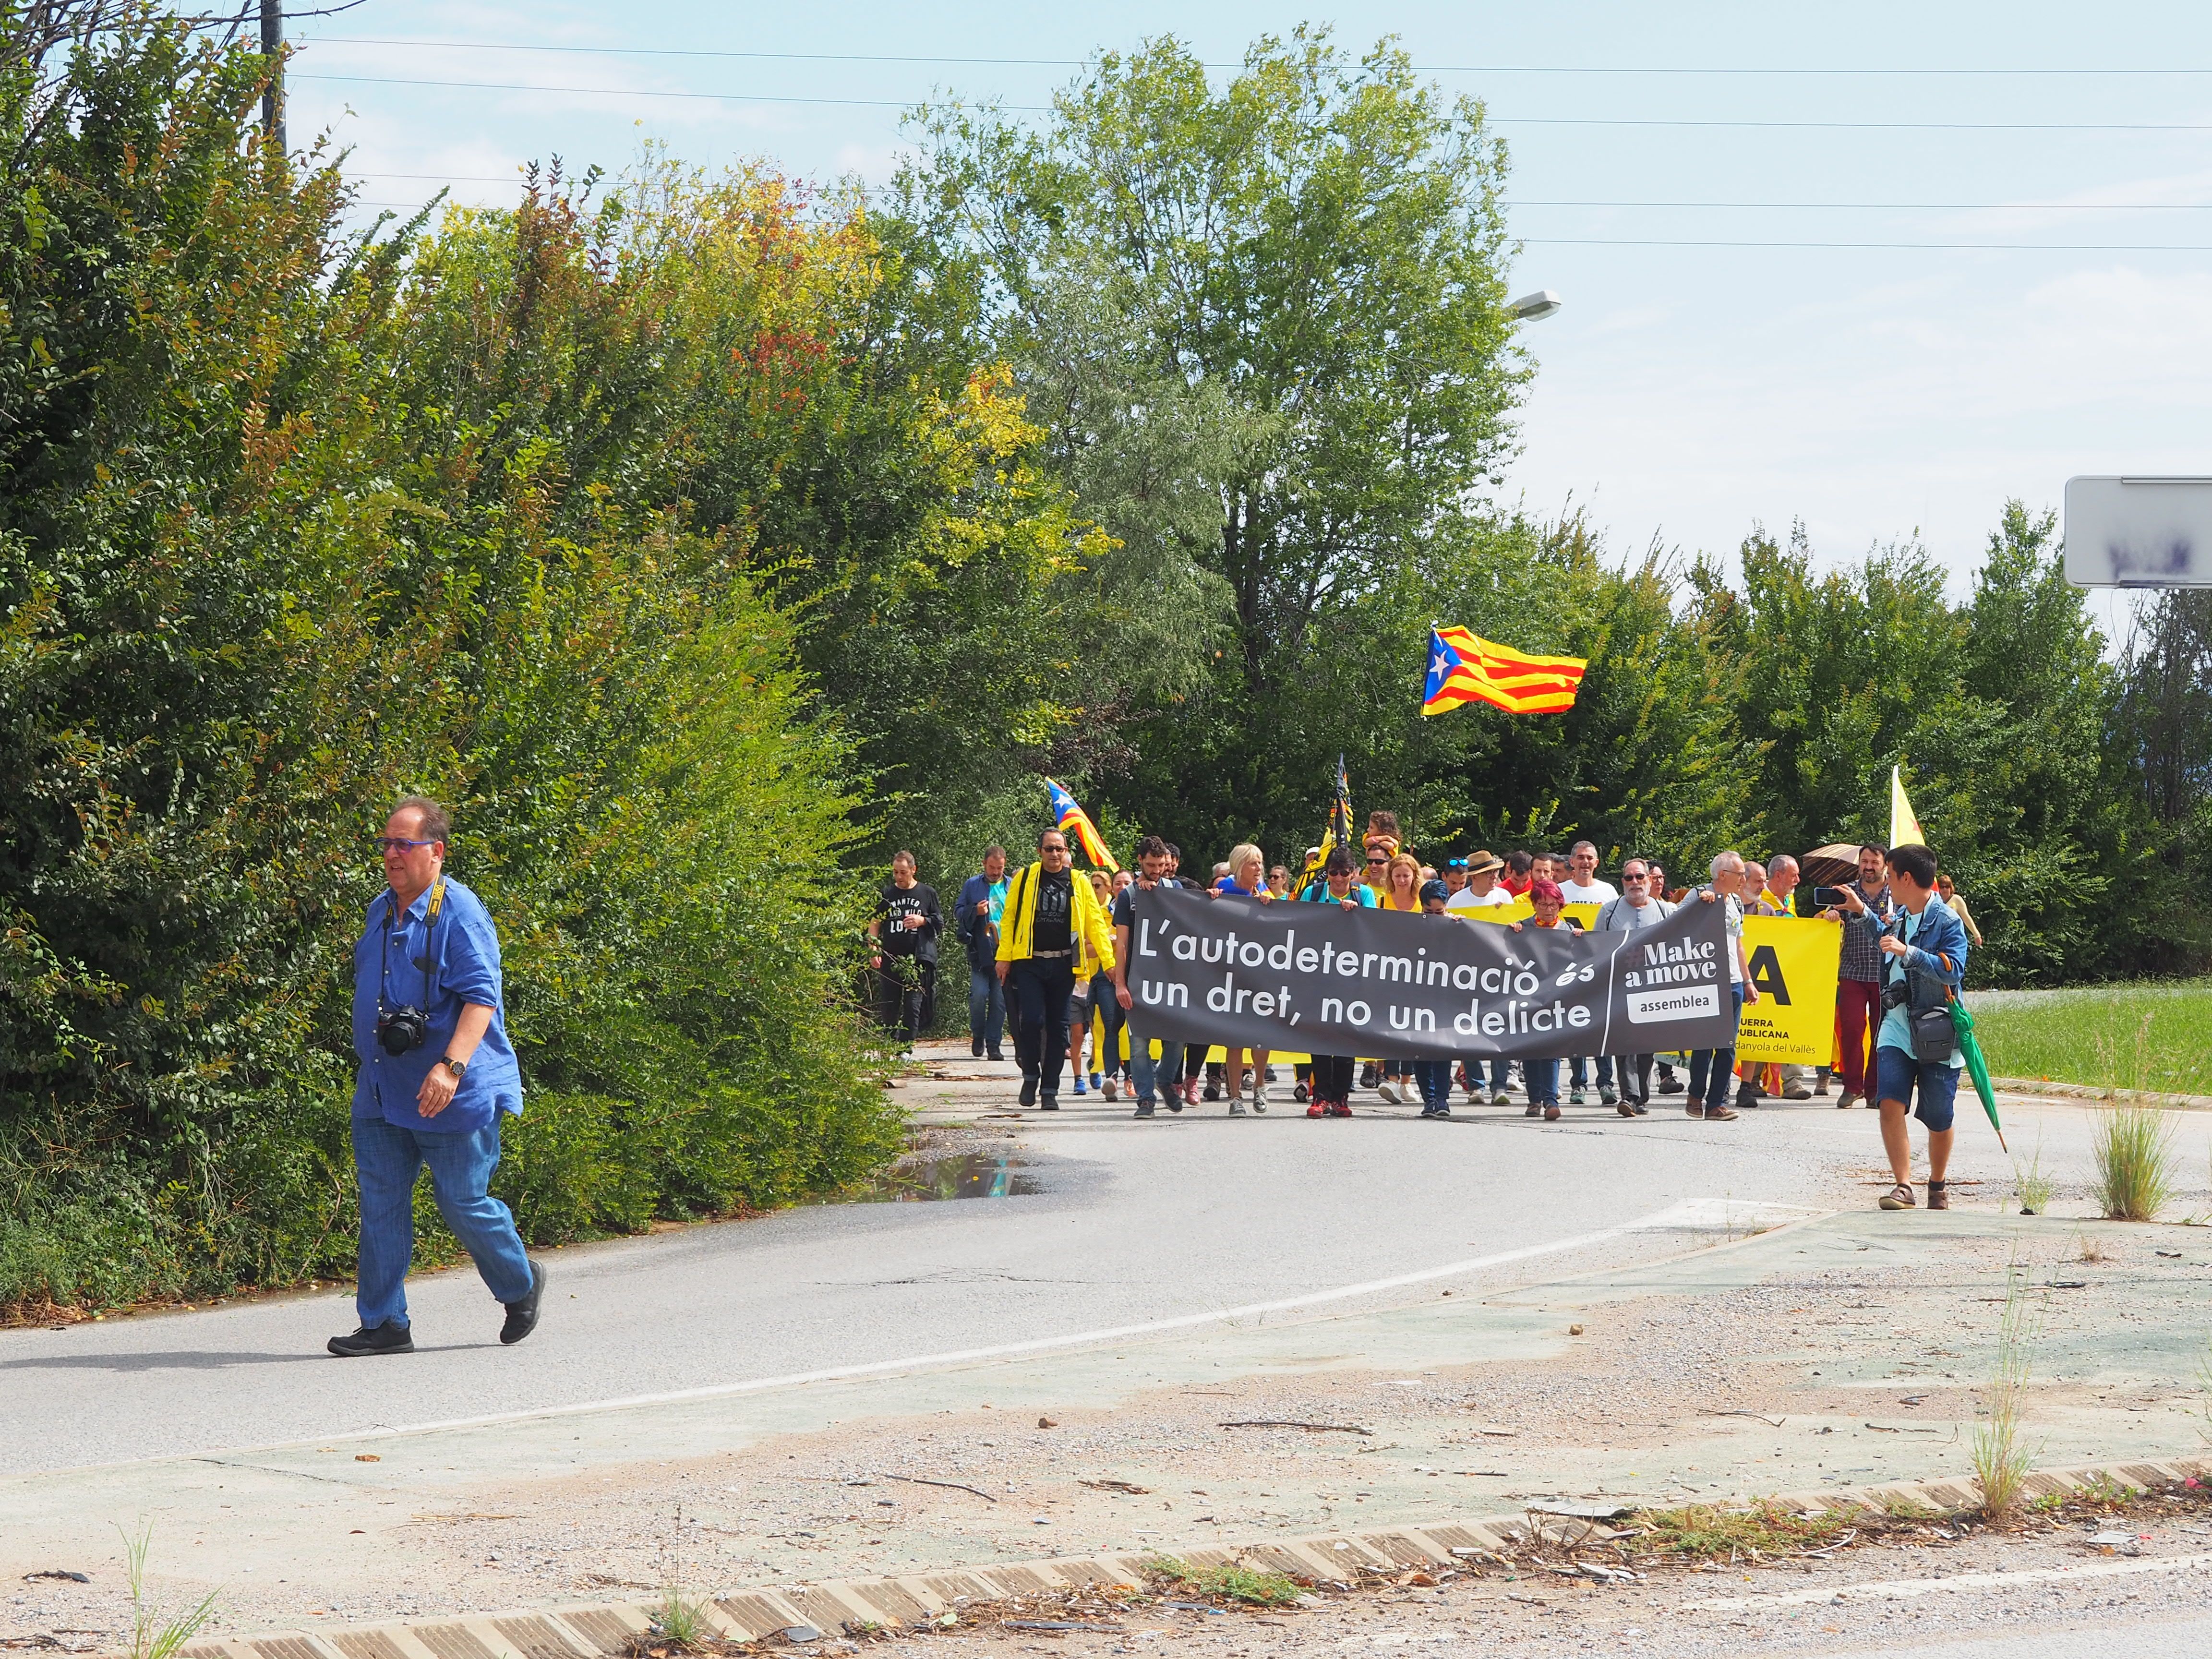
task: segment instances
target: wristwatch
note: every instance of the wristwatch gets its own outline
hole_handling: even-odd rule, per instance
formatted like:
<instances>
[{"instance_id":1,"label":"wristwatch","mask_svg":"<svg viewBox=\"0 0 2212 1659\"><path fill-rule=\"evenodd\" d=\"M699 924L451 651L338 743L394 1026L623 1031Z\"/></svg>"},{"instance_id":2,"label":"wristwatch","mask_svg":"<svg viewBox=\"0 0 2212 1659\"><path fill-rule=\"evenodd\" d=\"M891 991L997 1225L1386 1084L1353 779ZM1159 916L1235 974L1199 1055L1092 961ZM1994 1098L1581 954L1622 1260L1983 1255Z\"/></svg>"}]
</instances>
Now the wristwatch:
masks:
<instances>
[{"instance_id":1,"label":"wristwatch","mask_svg":"<svg viewBox=\"0 0 2212 1659\"><path fill-rule=\"evenodd\" d=\"M458 1060L448 1054L441 1057L441 1062L450 1071L457 1083L464 1078L468 1062Z\"/></svg>"}]
</instances>

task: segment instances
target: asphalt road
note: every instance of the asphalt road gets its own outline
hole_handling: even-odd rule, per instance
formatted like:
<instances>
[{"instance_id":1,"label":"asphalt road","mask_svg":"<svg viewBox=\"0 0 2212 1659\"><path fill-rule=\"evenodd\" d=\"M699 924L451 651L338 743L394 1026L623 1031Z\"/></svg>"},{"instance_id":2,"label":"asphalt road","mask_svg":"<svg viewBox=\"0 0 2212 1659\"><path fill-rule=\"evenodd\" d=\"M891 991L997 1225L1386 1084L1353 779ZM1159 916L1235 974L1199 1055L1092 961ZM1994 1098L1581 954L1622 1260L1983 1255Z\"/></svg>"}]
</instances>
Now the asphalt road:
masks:
<instances>
[{"instance_id":1,"label":"asphalt road","mask_svg":"<svg viewBox=\"0 0 2212 1659\"><path fill-rule=\"evenodd\" d=\"M1666 1110L1632 1123L1592 1108L1555 1126L1498 1113L1441 1125L1402 1113L1313 1122L1294 1108L1232 1121L1218 1105L1139 1123L1122 1106L1070 1101L1067 1111L982 1126L1018 1131L1042 1193L999 1200L827 1206L551 1253L548 1309L539 1333L512 1350L495 1343L501 1310L468 1269L418 1279L410 1291L418 1351L411 1357L343 1362L325 1356L323 1340L355 1325L349 1294L312 1294L66 1328L0 1332L0 1474L21 1474L563 1407L1042 1340L1297 1297L1602 1233L1687 1201L1741 1200L1823 1206L1841 1200L1873 1137L1871 1114L1795 1109L1708 1126ZM1002 1108L1004 1085L952 1085L936 1115ZM1384 1286L1369 1302L1414 1291Z\"/></svg>"}]
</instances>

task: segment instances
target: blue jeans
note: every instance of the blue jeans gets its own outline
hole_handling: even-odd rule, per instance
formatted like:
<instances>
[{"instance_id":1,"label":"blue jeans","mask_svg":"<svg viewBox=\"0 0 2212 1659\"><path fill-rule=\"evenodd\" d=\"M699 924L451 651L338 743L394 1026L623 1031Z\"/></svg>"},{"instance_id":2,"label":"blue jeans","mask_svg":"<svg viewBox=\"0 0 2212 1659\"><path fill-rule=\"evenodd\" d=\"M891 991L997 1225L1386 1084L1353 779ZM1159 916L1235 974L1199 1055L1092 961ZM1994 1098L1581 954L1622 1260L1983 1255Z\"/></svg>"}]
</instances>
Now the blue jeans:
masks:
<instances>
[{"instance_id":1,"label":"blue jeans","mask_svg":"<svg viewBox=\"0 0 2212 1659\"><path fill-rule=\"evenodd\" d=\"M1509 1061L1501 1056L1486 1060L1477 1057L1466 1060L1468 1079L1478 1093L1504 1093L1507 1086ZM1486 1084L1486 1067L1488 1079Z\"/></svg>"},{"instance_id":2,"label":"blue jeans","mask_svg":"<svg viewBox=\"0 0 2212 1659\"><path fill-rule=\"evenodd\" d=\"M1614 1079L1613 1057L1608 1055L1596 1056L1596 1083L1601 1089L1613 1086ZM1571 1060L1571 1088L1579 1091L1588 1087L1588 1057L1576 1057Z\"/></svg>"},{"instance_id":3,"label":"blue jeans","mask_svg":"<svg viewBox=\"0 0 2212 1659\"><path fill-rule=\"evenodd\" d=\"M1160 1037L1162 1053L1157 1062L1150 1055L1151 1036L1143 1030L1141 1017L1133 1008L1125 1015L1129 1044L1128 1071L1139 1103L1155 1103L1158 1081L1164 1079L1171 1088L1180 1083L1183 1064L1183 1044L1176 1040Z\"/></svg>"},{"instance_id":4,"label":"blue jeans","mask_svg":"<svg viewBox=\"0 0 2212 1659\"><path fill-rule=\"evenodd\" d=\"M1449 1108L1454 1063L1449 1060L1421 1060L1412 1063L1425 1108Z\"/></svg>"},{"instance_id":5,"label":"blue jeans","mask_svg":"<svg viewBox=\"0 0 2212 1659\"><path fill-rule=\"evenodd\" d=\"M1740 1018L1743 1000L1743 987L1739 983L1731 986L1732 1004L1731 1013L1732 1040L1729 1048L1693 1052L1690 1059L1688 1089L1686 1104L1701 1104L1708 1110L1726 1107L1734 1080L1735 1051L1733 1042L1733 1028Z\"/></svg>"},{"instance_id":6,"label":"blue jeans","mask_svg":"<svg viewBox=\"0 0 2212 1659\"><path fill-rule=\"evenodd\" d=\"M532 1287L532 1273L507 1206L487 1194L488 1182L500 1159L500 1124L497 1114L491 1123L473 1133L444 1133L401 1128L380 1117L352 1120L352 1139L362 1205L356 1309L363 1328L408 1324L404 1283L412 1260L414 1188L419 1170L428 1166L439 1213L470 1255L494 1297L505 1304L523 1300Z\"/></svg>"},{"instance_id":7,"label":"blue jeans","mask_svg":"<svg viewBox=\"0 0 2212 1659\"><path fill-rule=\"evenodd\" d=\"M995 963L979 969L971 963L969 1007L971 1037L984 1042L987 1052L998 1050L1001 1048L1006 1013L1004 988L996 976Z\"/></svg>"},{"instance_id":8,"label":"blue jeans","mask_svg":"<svg viewBox=\"0 0 2212 1659\"><path fill-rule=\"evenodd\" d=\"M1522 1064L1528 1102L1533 1104L1556 1106L1559 1103L1559 1059L1522 1059Z\"/></svg>"}]
</instances>

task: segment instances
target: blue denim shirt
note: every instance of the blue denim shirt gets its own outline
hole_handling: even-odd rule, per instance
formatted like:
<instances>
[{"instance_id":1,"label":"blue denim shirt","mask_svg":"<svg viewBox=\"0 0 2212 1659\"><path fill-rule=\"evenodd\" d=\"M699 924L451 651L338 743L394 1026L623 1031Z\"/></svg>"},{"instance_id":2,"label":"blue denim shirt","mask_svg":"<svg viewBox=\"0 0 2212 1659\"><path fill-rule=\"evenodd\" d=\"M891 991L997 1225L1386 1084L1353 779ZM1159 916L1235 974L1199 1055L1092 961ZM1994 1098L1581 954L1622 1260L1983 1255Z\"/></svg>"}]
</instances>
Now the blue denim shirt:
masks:
<instances>
[{"instance_id":1,"label":"blue denim shirt","mask_svg":"<svg viewBox=\"0 0 2212 1659\"><path fill-rule=\"evenodd\" d=\"M1851 919L1860 934L1878 953L1884 935L1910 939L1911 949L1901 958L1880 957L1886 985L1891 974L1901 974L1908 988L1908 1003L1883 1012L1875 1046L1913 1053L1906 1013L1941 1006L1947 1001L1946 989L1954 994L1962 988L1969 945L1963 927L1940 898L1932 896L1917 919L1900 907L1887 923L1868 915ZM1949 1062L1954 1070L1964 1066L1963 1050L1954 1042Z\"/></svg>"},{"instance_id":2,"label":"blue denim shirt","mask_svg":"<svg viewBox=\"0 0 2212 1659\"><path fill-rule=\"evenodd\" d=\"M483 902L462 884L447 878L441 912L433 927L427 915L433 888L418 896L392 927L395 896L388 889L372 902L355 952L354 1041L360 1064L352 1110L356 1118L380 1117L399 1127L443 1133L472 1133L491 1124L501 1111L519 1115L523 1108L519 1065L505 1030L500 953L495 928ZM465 1002L491 1006L493 1018L449 1105L434 1119L424 1119L416 1109L416 1094L428 1072L447 1052ZM422 1046L404 1055L388 1055L376 1042L380 989L386 1006L422 1007L428 1017L428 1036Z\"/></svg>"}]
</instances>

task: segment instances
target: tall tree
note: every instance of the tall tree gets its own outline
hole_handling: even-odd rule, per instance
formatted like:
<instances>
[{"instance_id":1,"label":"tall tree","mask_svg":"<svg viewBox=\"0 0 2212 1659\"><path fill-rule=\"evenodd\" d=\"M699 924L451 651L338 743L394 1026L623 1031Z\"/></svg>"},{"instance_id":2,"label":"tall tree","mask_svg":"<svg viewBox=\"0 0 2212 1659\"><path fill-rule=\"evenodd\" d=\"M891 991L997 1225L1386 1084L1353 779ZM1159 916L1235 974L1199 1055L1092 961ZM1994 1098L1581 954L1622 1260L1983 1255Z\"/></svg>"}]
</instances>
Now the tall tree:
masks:
<instances>
[{"instance_id":1,"label":"tall tree","mask_svg":"<svg viewBox=\"0 0 2212 1659\"><path fill-rule=\"evenodd\" d=\"M1446 103L1389 42L1355 62L1316 29L1261 39L1218 88L1185 45L1163 38L1127 57L1103 53L1034 131L988 108L923 111L924 156L901 181L901 212L928 231L945 269L968 271L1018 379L1048 422L1079 494L1139 563L1123 589L1149 588L1168 616L1186 618L1181 651L1209 671L1204 691L1165 685L1182 713L1171 788L1179 823L1194 834L1267 820L1281 803L1255 712L1271 708L1310 666L1315 639L1386 584L1420 542L1455 524L1507 453L1510 411L1527 374L1504 305L1503 144L1486 131L1478 102ZM1211 575L1225 599L1227 637L1215 641L1205 584L1190 569ZM1418 675L1421 641L1413 635L1393 651L1392 672ZM1114 672L1086 657L1081 672Z\"/></svg>"}]
</instances>

